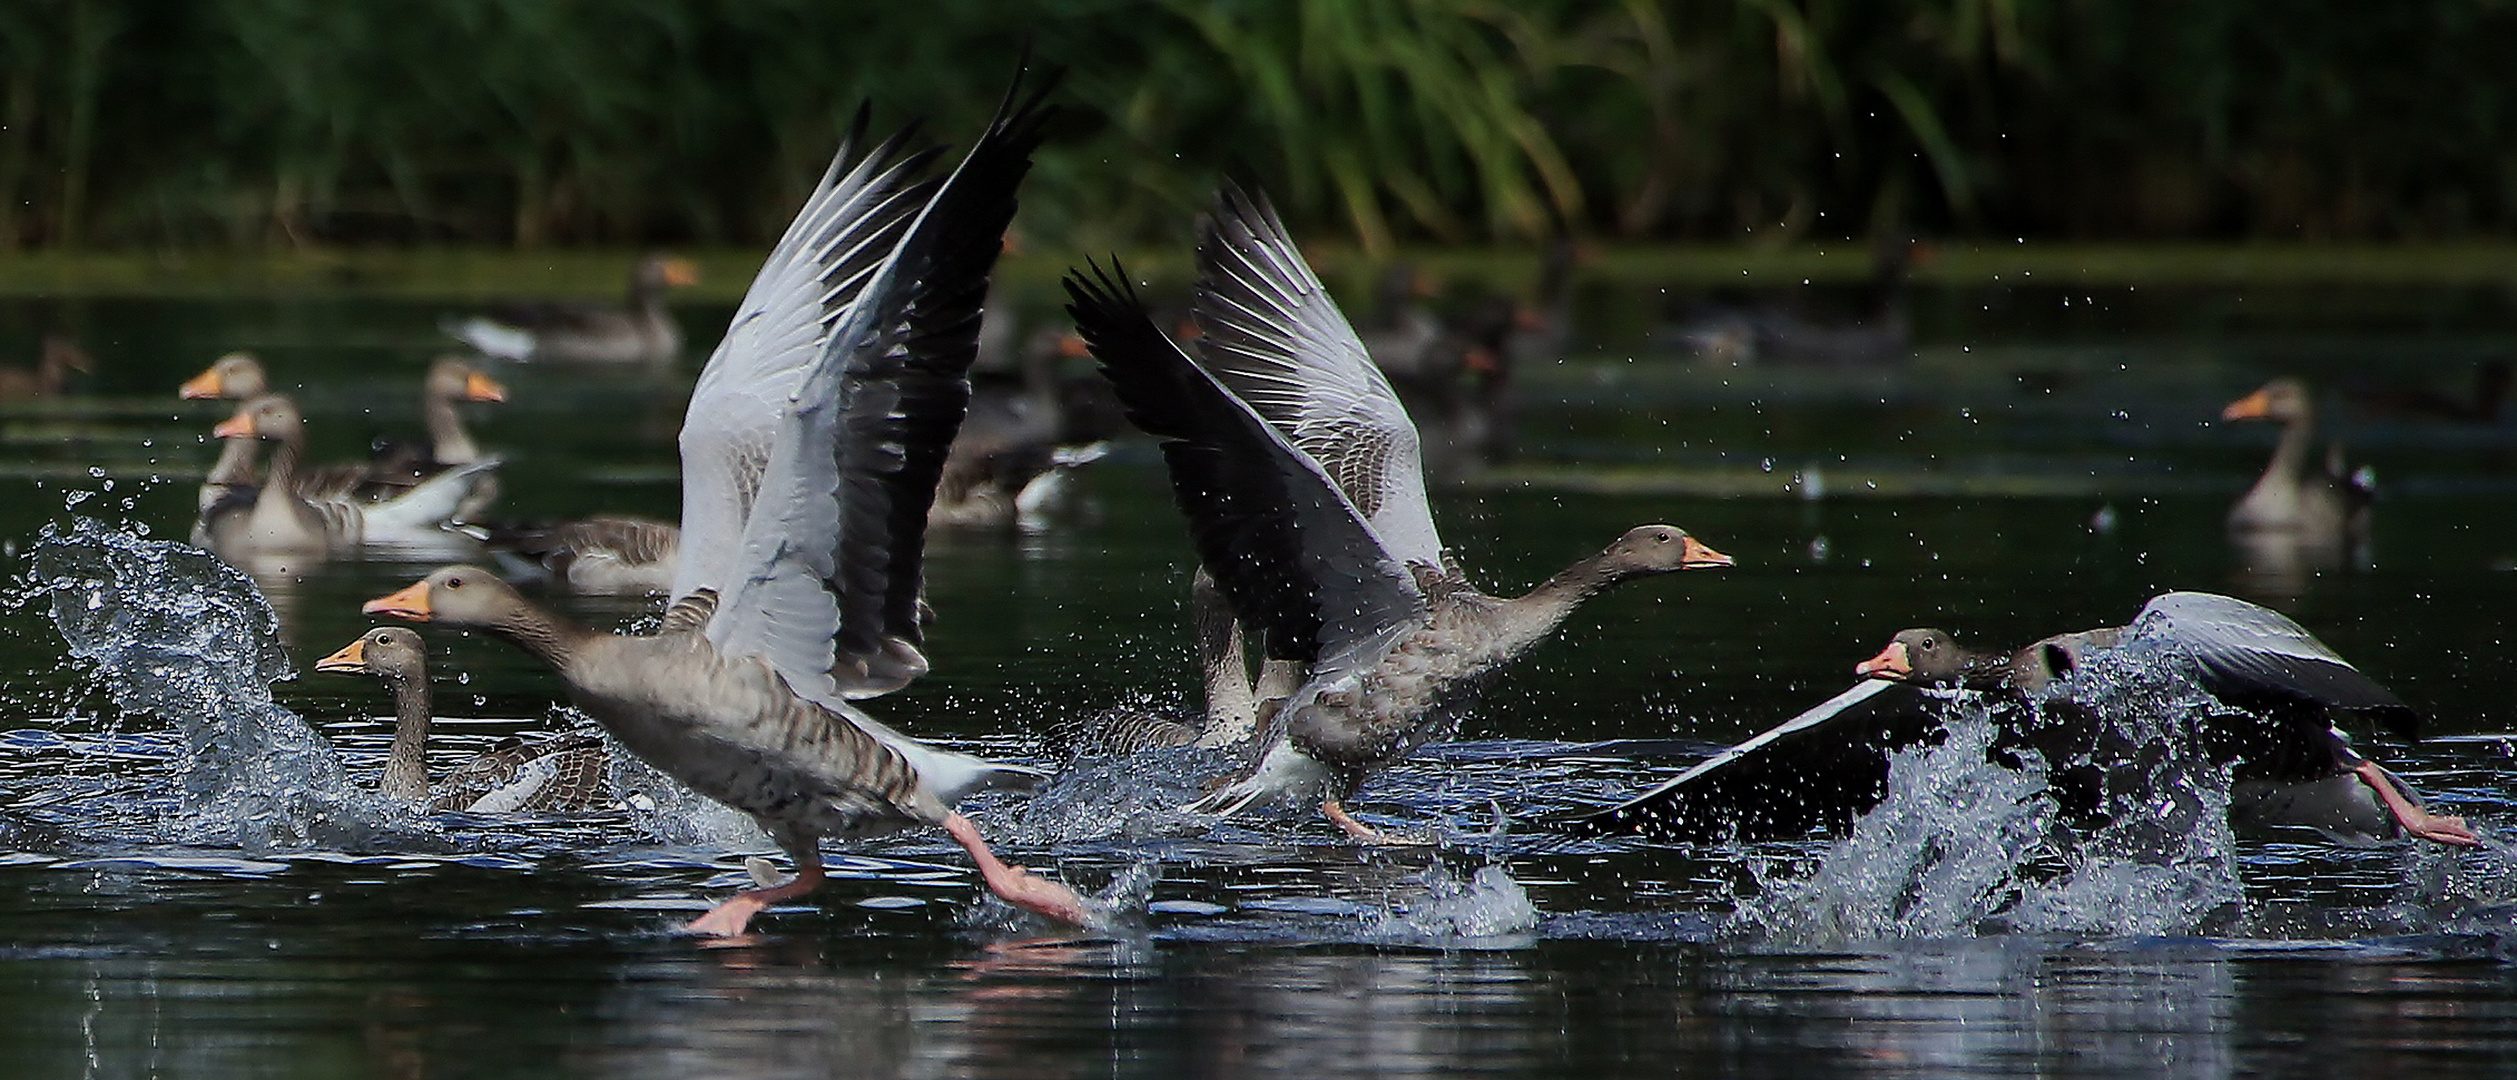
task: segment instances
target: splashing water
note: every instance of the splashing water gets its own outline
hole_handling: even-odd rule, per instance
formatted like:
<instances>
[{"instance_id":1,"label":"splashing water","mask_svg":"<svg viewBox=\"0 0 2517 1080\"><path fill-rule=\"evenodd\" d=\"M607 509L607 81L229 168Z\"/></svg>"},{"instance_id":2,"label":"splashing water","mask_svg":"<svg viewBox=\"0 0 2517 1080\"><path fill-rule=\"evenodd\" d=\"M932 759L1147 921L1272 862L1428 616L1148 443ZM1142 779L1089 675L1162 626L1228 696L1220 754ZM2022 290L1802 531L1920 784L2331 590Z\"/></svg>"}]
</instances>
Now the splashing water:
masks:
<instances>
[{"instance_id":1,"label":"splashing water","mask_svg":"<svg viewBox=\"0 0 2517 1080\"><path fill-rule=\"evenodd\" d=\"M31 551L31 593L50 598L50 616L75 657L87 663L124 713L153 715L175 726L179 742L172 835L178 842L236 847L248 851L374 844L387 830L408 834L409 815L353 784L322 737L271 698L270 683L293 676L271 607L248 577L203 550L76 518L67 528L47 525Z\"/></svg>"},{"instance_id":2,"label":"splashing water","mask_svg":"<svg viewBox=\"0 0 2517 1080\"><path fill-rule=\"evenodd\" d=\"M2063 813L2048 764L2035 752L2007 744L2004 719L1978 700L1952 703L1944 742L1892 755L1887 796L1803 876L1752 864L1760 894L1739 901L1731 930L1789 943L1828 944L1874 939L1966 936L1988 931L2117 935L2190 935L2233 913L2243 896L2228 817L2230 769L2207 755L2199 735L2217 704L2193 678L2189 659L2136 642L2091 657L2056 689L2061 697L2047 706L2088 717L2095 738L2060 762L2080 798L2095 803L2086 816Z\"/></svg>"},{"instance_id":3,"label":"splashing water","mask_svg":"<svg viewBox=\"0 0 2517 1080\"><path fill-rule=\"evenodd\" d=\"M1453 875L1438 862L1417 879L1425 888L1422 896L1395 900L1367 934L1377 940L1473 943L1495 939L1515 939L1533 932L1539 924L1539 912L1522 886L1502 866L1488 865L1477 869L1465 880Z\"/></svg>"}]
</instances>

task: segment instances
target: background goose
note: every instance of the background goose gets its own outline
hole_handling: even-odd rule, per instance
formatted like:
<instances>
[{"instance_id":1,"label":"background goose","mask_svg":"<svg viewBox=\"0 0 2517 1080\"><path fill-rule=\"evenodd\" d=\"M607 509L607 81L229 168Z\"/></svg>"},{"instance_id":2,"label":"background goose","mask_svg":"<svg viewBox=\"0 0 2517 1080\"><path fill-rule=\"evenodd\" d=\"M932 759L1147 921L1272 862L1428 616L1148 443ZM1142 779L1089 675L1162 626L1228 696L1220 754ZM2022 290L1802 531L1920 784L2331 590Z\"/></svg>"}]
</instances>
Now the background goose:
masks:
<instances>
[{"instance_id":1,"label":"background goose","mask_svg":"<svg viewBox=\"0 0 2517 1080\"><path fill-rule=\"evenodd\" d=\"M657 635L595 633L534 606L486 571L454 566L366 607L374 613L490 630L553 666L576 702L632 751L695 790L751 814L796 862L795 879L738 894L688 925L696 933L739 935L758 911L820 885L819 839L938 824L970 853L989 889L1016 906L1073 922L1086 916L1072 891L1001 862L952 803L974 790L1031 784L1040 774L928 746L874 721L847 700L892 690L924 670L919 615L926 505L963 408L986 282L1047 109L1017 87L962 165L941 185L918 178L934 152L905 154L897 136L851 165L864 118L766 263L694 391L682 432L685 507L674 603Z\"/></svg>"},{"instance_id":2,"label":"background goose","mask_svg":"<svg viewBox=\"0 0 2517 1080\"><path fill-rule=\"evenodd\" d=\"M270 392L265 369L255 354L243 351L233 351L221 356L203 371L179 386L179 396L185 399L215 399L248 400Z\"/></svg>"},{"instance_id":3,"label":"background goose","mask_svg":"<svg viewBox=\"0 0 2517 1080\"><path fill-rule=\"evenodd\" d=\"M455 467L473 464L483 457L458 410L461 403L503 403L507 390L464 357L448 355L434 360L422 382L420 406L427 437L424 445L380 438L372 446L368 461L299 466L295 479L300 493L315 499L351 496L375 502L401 495L422 480ZM267 394L267 379L261 362L250 353L229 352L179 388L182 398L251 400ZM205 509L230 487L256 482L252 442L227 442L203 487L202 505ZM482 476L454 517L472 521L485 512L499 490L494 476Z\"/></svg>"},{"instance_id":4,"label":"background goose","mask_svg":"<svg viewBox=\"0 0 2517 1080\"><path fill-rule=\"evenodd\" d=\"M51 333L42 338L38 363L32 368L0 367L0 400L15 400L57 396L64 390L71 372L88 373L93 371L92 359L76 342L65 334Z\"/></svg>"},{"instance_id":5,"label":"background goose","mask_svg":"<svg viewBox=\"0 0 2517 1080\"><path fill-rule=\"evenodd\" d=\"M1272 716L1253 772L1199 805L1226 814L1261 801L1311 802L1352 835L1376 835L1346 814L1341 803L1369 773L1398 760L1437 734L1475 681L1543 640L1587 597L1634 575L1730 564L1673 525L1643 525L1518 599L1479 594L1446 560L1427 505L1415 431L1390 386L1265 204L1227 186L1201 240L1195 308L1202 366L1161 334L1122 273L1069 274L1070 310L1136 423L1159 438L1202 564L1241 621L1258 629L1268 658L1306 664L1309 676Z\"/></svg>"},{"instance_id":6,"label":"background goose","mask_svg":"<svg viewBox=\"0 0 2517 1080\"><path fill-rule=\"evenodd\" d=\"M446 328L448 333L488 356L504 359L631 363L666 363L680 355L681 333L664 302L669 289L691 286L699 280L695 267L686 259L657 255L645 258L632 269L625 306L575 303L510 303Z\"/></svg>"},{"instance_id":7,"label":"background goose","mask_svg":"<svg viewBox=\"0 0 2517 1080\"><path fill-rule=\"evenodd\" d=\"M579 812L606 804L607 752L599 736L569 733L533 741L511 740L460 764L434 786L427 777L426 744L433 717L424 646L414 632L398 627L376 628L314 664L316 671L368 675L381 680L395 700L396 724L388 760L379 782L379 792L387 797L424 806L430 812Z\"/></svg>"},{"instance_id":8,"label":"background goose","mask_svg":"<svg viewBox=\"0 0 2517 1080\"><path fill-rule=\"evenodd\" d=\"M2404 781L2358 755L2325 717L2329 709L2368 715L2408 734L2418 715L2295 623L2269 609L2215 594L2176 592L2154 598L2130 625L2049 637L2011 655L1964 649L1943 630L1906 629L1856 671L1869 680L1795 718L1722 753L1633 800L1572 822L1577 833L1635 832L1668 840L1771 839L1849 823L1885 796L1889 753L1938 740L1943 730L1942 710L1926 690L1973 689L1995 692L2005 760L2023 746L2043 756L2064 809L2083 815L2099 809L2104 772L2130 750L2106 742L2103 718L2077 702L2052 697L2053 684L2097 653L2144 640L2190 662L2201 687L2227 708L2192 733L2203 753L2236 766L2230 817L2244 826L2306 825L2346 839L2416 836L2456 846L2476 842L2460 819L2429 814Z\"/></svg>"},{"instance_id":9,"label":"background goose","mask_svg":"<svg viewBox=\"0 0 2517 1080\"><path fill-rule=\"evenodd\" d=\"M680 529L671 523L623 515L605 515L584 519L489 531L488 542L501 550L510 551L532 564L531 573L583 593L669 593L679 560Z\"/></svg>"},{"instance_id":10,"label":"background goose","mask_svg":"<svg viewBox=\"0 0 2517 1080\"><path fill-rule=\"evenodd\" d=\"M398 497L372 503L340 495L310 495L299 475L304 439L302 417L293 401L283 395L266 395L246 403L235 415L212 430L221 439L256 439L272 446L263 482L249 489L231 486L225 495L203 510L194 534L206 538L206 546L230 558L249 552L335 552L367 543L431 544L450 541L457 535L443 528L482 477L498 463L493 459L455 468L424 481Z\"/></svg>"},{"instance_id":11,"label":"background goose","mask_svg":"<svg viewBox=\"0 0 2517 1080\"><path fill-rule=\"evenodd\" d=\"M2223 409L2223 421L2273 421L2282 424L2281 436L2262 475L2231 509L2227 523L2234 532L2290 533L2306 538L2339 538L2363 530L2370 491L2341 467L2338 450L2321 455L2314 449L2316 412L2313 396L2301 381L2286 378L2274 380Z\"/></svg>"}]
</instances>

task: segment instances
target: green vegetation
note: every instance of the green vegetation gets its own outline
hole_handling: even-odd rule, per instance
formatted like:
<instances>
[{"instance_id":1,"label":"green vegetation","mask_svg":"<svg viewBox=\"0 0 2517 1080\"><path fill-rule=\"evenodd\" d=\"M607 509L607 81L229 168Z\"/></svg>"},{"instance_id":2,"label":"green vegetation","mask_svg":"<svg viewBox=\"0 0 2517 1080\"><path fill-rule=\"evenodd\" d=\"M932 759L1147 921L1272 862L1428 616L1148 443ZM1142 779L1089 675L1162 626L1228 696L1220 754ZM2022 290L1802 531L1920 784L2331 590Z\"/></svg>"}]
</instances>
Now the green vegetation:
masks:
<instances>
[{"instance_id":1,"label":"green vegetation","mask_svg":"<svg viewBox=\"0 0 2517 1080\"><path fill-rule=\"evenodd\" d=\"M1529 242L1560 228L1607 239L1787 242L1905 230L1982 238L2452 240L2517 234L2517 86L2501 74L2517 34L2517 7L2497 1L2056 0L1044 0L1024 10L984 3L836 4L820 0L449 0L396 4L301 0L15 0L0 7L0 250L516 246L755 246L782 223L860 101L873 100L885 126L922 113L946 136L967 135L993 103L1022 48L1068 69L1068 115L1027 190L1023 231L1039 243L1089 249L1174 238L1220 172L1262 182L1306 232L1344 236L1377 254L1403 243Z\"/></svg>"}]
</instances>

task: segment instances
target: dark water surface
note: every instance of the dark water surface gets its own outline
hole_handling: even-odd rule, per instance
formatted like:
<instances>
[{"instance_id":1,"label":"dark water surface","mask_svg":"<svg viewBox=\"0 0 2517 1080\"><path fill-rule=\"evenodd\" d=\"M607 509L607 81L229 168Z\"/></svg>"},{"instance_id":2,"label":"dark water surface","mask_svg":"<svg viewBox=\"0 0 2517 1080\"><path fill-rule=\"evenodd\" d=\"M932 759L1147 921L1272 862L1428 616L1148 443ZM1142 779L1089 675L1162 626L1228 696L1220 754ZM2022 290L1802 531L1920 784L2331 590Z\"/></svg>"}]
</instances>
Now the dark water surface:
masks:
<instances>
[{"instance_id":1,"label":"dark water surface","mask_svg":"<svg viewBox=\"0 0 2517 1080\"><path fill-rule=\"evenodd\" d=\"M190 715L127 714L35 601L0 616L0 1063L25 1076L1612 1075L2503 1075L2517 1066L2517 916L2507 653L2517 592L2517 422L2445 423L2381 411L2390 390L2462 391L2478 363L2517 352L2500 292L2329 290L2104 293L2026 287L1922 296L1917 360L1896 370L1726 369L1679 358L1658 296L1591 294L1574 357L1527 373L1526 458L1489 485L1437 498L1444 535L1481 583L1516 591L1641 521L1674 521L1740 560L1734 569L1640 581L1597 601L1488 691L1458 736L1371 782L1355 804L1368 821L1440 836L1440 846L1360 850L1317 821L1290 817L1206 826L1161 813L1198 790L1198 761L1076 762L1034 799L977 802L974 816L1020 860L1139 900L1109 934L1056 933L984 903L958 851L922 833L839 850L828 889L763 918L757 945L705 950L669 928L744 882L741 858L772 846L725 816L644 804L582 819L416 818L373 804L308 759L302 717L370 784L388 736L373 683L310 673L276 684L267 712L243 670L132 632L139 682L196 693ZM1969 804L1865 833L1859 852L1814 841L1698 848L1569 840L1545 816L1619 798L1827 697L1897 628L1939 623L1988 644L2119 622L2167 588L2231 591L2280 606L2433 718L2438 740L2368 747L2492 838L2481 852L2337 847L2311 835L2199 844L2165 865L2031 865L2001 843L2005 808ZM416 425L413 392L443 308L340 300L0 304L0 344L25 357L45 329L74 329L101 360L79 398L0 406L0 533L19 551L76 515L183 536L219 406L173 401L172 387L228 348L255 348L306 400L319 459ZM920 735L1053 766L1037 735L1061 720L1122 704L1185 708L1195 700L1184 604L1188 552L1150 450L1133 446L1094 468L1050 530L938 537L929 551L935 673L873 710ZM523 517L677 508L672 450L689 364L679 377L510 368L511 402L478 413L480 439L506 456L504 511ZM2228 399L2290 371L2328 386L2334 428L2385 485L2369 552L2348 570L2250 569L2222 538L2220 515L2260 467L2272 432L2211 422ZM447 754L554 720L555 681L502 643L429 631ZM264 582L296 671L366 629L356 603L405 583L426 561L342 560ZM116 601L186 619L222 586L202 575ZM1898 800L1975 782L1948 755L1900 763ZM1997 911L1936 912L1924 883L1982 871ZM563 603L598 624L635 621L638 603L573 597Z\"/></svg>"}]
</instances>

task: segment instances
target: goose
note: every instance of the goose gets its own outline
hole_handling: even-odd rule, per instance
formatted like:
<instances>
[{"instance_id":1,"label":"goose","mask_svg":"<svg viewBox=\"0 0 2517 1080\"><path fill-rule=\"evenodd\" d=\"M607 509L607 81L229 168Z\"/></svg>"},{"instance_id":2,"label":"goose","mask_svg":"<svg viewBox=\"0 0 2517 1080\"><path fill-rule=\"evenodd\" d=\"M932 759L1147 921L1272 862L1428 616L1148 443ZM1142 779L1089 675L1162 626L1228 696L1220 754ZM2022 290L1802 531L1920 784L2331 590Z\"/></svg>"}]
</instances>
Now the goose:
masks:
<instances>
[{"instance_id":1,"label":"goose","mask_svg":"<svg viewBox=\"0 0 2517 1080\"><path fill-rule=\"evenodd\" d=\"M40 355L37 365L33 369L0 368L0 401L58 396L62 391L71 372L87 373L93 370L91 357L73 340L65 334L51 333L42 338Z\"/></svg>"},{"instance_id":2,"label":"goose","mask_svg":"<svg viewBox=\"0 0 2517 1080\"><path fill-rule=\"evenodd\" d=\"M1943 630L1903 630L1855 671L1866 680L1807 712L1721 753L1636 798L1569 822L1575 833L1631 832L1674 840L1751 839L1798 836L1815 827L1844 825L1885 796L1889 753L1939 740L1944 722L1932 698L1961 688L1993 693L2002 730L1998 760L2015 762L2018 747L2035 748L2052 768L2058 802L2076 814L2096 810L2104 771L2122 751L2103 741L2100 720L2087 707L2053 697L2054 683L2099 652L2145 641L2188 663L2200 686L2225 708L2193 733L2205 754L2232 763L2231 820L2249 827L2298 824L2352 841L2409 836L2461 847L2477 842L2461 819L2431 814L2403 780L2356 753L2324 717L2329 710L2366 714L2406 732L2419 721L2416 713L2294 622L2258 605L2210 593L2170 592L2152 599L2129 625L2049 637L2011 655L1968 650Z\"/></svg>"},{"instance_id":3,"label":"goose","mask_svg":"<svg viewBox=\"0 0 2517 1080\"><path fill-rule=\"evenodd\" d=\"M225 495L203 509L194 531L213 550L231 558L253 552L334 552L370 543L423 545L448 542L458 535L443 528L486 473L498 464L495 458L453 468L416 485L403 495L373 504L338 494L309 494L299 477L304 438L302 417L295 403L285 395L268 394L250 401L212 431L218 438L233 440L254 439L273 444L264 481L253 489L230 485Z\"/></svg>"},{"instance_id":4,"label":"goose","mask_svg":"<svg viewBox=\"0 0 2517 1080\"><path fill-rule=\"evenodd\" d=\"M537 575L582 593L670 593L679 560L680 528L670 523L626 515L599 515L594 517L489 532L489 543L530 560Z\"/></svg>"},{"instance_id":5,"label":"goose","mask_svg":"<svg viewBox=\"0 0 2517 1080\"><path fill-rule=\"evenodd\" d=\"M270 392L265 368L255 354L244 351L232 351L221 356L203 371L179 386L179 396L185 399L210 399L249 400Z\"/></svg>"},{"instance_id":6,"label":"goose","mask_svg":"<svg viewBox=\"0 0 2517 1080\"><path fill-rule=\"evenodd\" d=\"M1545 639L1582 601L1632 576L1730 565L1731 561L1673 525L1641 525L1517 599L1478 593L1445 556L1426 499L1416 433L1391 388L1262 199L1226 185L1200 239L1194 308L1201 359L1193 359L1159 331L1118 264L1066 276L1071 313L1135 423L1161 440L1173 487L1204 568L1241 622L1257 628L1269 659L1305 664L1307 676L1274 713L1254 744L1256 766L1193 808L1227 815L1261 802L1311 804L1357 840L1381 839L1342 807L1364 779L1438 734L1476 682Z\"/></svg>"},{"instance_id":7,"label":"goose","mask_svg":"<svg viewBox=\"0 0 2517 1080\"><path fill-rule=\"evenodd\" d=\"M369 675L382 681L395 700L396 724L391 749L377 789L383 796L423 807L429 812L582 812L606 804L607 753L601 738L588 734L565 734L532 741L510 740L459 765L440 783L430 784L426 766L426 743L433 717L424 646L416 633L401 627L376 628L315 663L318 672Z\"/></svg>"},{"instance_id":8,"label":"goose","mask_svg":"<svg viewBox=\"0 0 2517 1080\"><path fill-rule=\"evenodd\" d=\"M2281 423L2282 433L2263 474L2231 509L2227 523L2233 533L2290 534L2305 540L2333 543L2364 531L2370 492L2364 483L2347 474L2340 464L2338 448L2320 458L2313 453L2316 413L2312 394L2299 379L2276 379L2223 409L2223 422L2270 421Z\"/></svg>"},{"instance_id":9,"label":"goose","mask_svg":"<svg viewBox=\"0 0 2517 1080\"><path fill-rule=\"evenodd\" d=\"M1873 243L1871 273L1846 317L1827 317L1790 305L1774 304L1743 308L1706 305L1695 311L1678 337L1700 356L1722 363L1821 366L1876 366L1903 362L1910 358L1909 286L1911 269L1930 258L1930 247L1908 236L1890 235Z\"/></svg>"},{"instance_id":10,"label":"goose","mask_svg":"<svg viewBox=\"0 0 2517 1080\"><path fill-rule=\"evenodd\" d=\"M482 457L457 408L458 404L504 402L507 389L464 357L449 355L434 359L421 385L421 413L428 437L425 447L379 439L369 461L300 467L298 489L312 499L352 495L373 502L401 494L421 480L453 467L472 464ZM266 395L268 383L261 362L249 352L230 352L181 386L178 393L186 399L227 399L245 401ZM233 486L254 483L252 442L227 442L203 487L201 504L204 509ZM498 490L494 477L482 477L455 519L472 520L486 510Z\"/></svg>"},{"instance_id":11,"label":"goose","mask_svg":"<svg viewBox=\"0 0 2517 1080\"><path fill-rule=\"evenodd\" d=\"M969 408L948 453L929 518L930 526L973 528L1035 527L1042 513L1060 497L1068 471L1106 456L1107 442L1123 421L1094 399L1104 385L1096 374L1063 379L1057 369L1062 360L1083 355L1081 342L1068 332L1046 328L1029 336L1020 349L1018 374L974 375Z\"/></svg>"},{"instance_id":12,"label":"goose","mask_svg":"<svg viewBox=\"0 0 2517 1080\"><path fill-rule=\"evenodd\" d=\"M694 390L681 434L684 506L673 602L654 634L599 633L535 605L488 571L454 565L364 606L369 613L491 632L554 668L572 700L626 748L694 790L753 816L795 863L794 878L735 894L686 926L691 933L735 937L768 905L808 893L823 882L819 840L938 825L976 861L987 889L1015 906L1075 924L1088 917L1082 900L1064 886L1003 863L953 803L979 789L1028 787L1043 774L938 748L893 731L851 703L901 687L926 669L920 617L925 506L964 403L984 287L1046 115L1045 88L1025 93L1018 78L986 132L942 183L920 177L936 152L908 153L897 135L850 164L864 136L865 114L759 274Z\"/></svg>"},{"instance_id":13,"label":"goose","mask_svg":"<svg viewBox=\"0 0 2517 1080\"><path fill-rule=\"evenodd\" d=\"M490 357L518 361L539 360L622 363L666 363L678 356L682 342L681 331L664 304L667 291L698 283L696 267L686 259L653 254L633 266L625 306L575 303L521 303L498 306L486 314L445 326L445 332Z\"/></svg>"}]
</instances>

